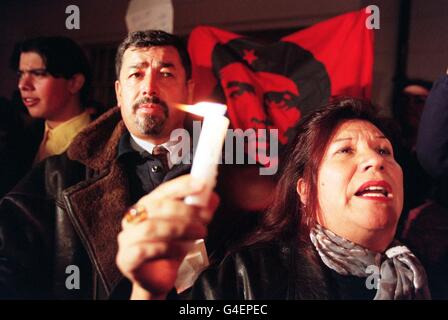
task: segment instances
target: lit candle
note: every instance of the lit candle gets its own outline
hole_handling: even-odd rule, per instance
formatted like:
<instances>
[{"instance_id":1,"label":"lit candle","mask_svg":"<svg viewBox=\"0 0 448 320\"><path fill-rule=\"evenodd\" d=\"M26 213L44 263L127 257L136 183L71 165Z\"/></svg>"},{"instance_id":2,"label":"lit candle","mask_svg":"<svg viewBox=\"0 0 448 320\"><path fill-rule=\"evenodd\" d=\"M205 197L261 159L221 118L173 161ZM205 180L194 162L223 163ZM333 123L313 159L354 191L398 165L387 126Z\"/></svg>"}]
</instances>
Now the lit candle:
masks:
<instances>
[{"instance_id":1,"label":"lit candle","mask_svg":"<svg viewBox=\"0 0 448 320\"><path fill-rule=\"evenodd\" d=\"M198 115L203 116L203 123L196 151L194 157L191 171L191 175L195 178L204 182L206 186L204 191L199 195L189 196L184 199L186 204L204 207L208 204L209 198L212 191L216 184L218 163L221 156L222 149L229 124L229 119L224 116L227 109L225 105L216 103L206 102L201 102L194 105L181 105L180 108L191 113Z\"/></svg>"},{"instance_id":2,"label":"lit candle","mask_svg":"<svg viewBox=\"0 0 448 320\"><path fill-rule=\"evenodd\" d=\"M203 192L199 195L189 196L184 199L184 202L189 205L195 205L201 207L205 207L208 203L212 191L216 184L217 176L217 168L225 138L229 124L229 119L224 116L227 108L222 104L204 102L193 105L178 104L179 109L204 117L200 136L194 157L191 171L191 175L195 178L204 182L206 186ZM192 285L194 281L199 274L209 263L203 238L184 244L187 254L182 261L175 259L160 259L143 264L136 272L137 277L144 283L149 283L152 289L152 293L156 295L165 294L175 277L175 285L177 292L181 292Z\"/></svg>"}]
</instances>

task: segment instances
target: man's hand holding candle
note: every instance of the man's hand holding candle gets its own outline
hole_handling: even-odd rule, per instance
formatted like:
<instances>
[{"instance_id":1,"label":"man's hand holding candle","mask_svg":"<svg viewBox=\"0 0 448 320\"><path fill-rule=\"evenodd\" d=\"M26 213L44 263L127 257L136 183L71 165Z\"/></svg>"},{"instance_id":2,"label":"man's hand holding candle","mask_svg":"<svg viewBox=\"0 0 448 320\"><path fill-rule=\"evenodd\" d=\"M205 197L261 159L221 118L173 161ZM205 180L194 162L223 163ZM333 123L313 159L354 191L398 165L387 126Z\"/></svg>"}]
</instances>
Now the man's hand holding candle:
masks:
<instances>
[{"instance_id":1,"label":"man's hand holding candle","mask_svg":"<svg viewBox=\"0 0 448 320\"><path fill-rule=\"evenodd\" d=\"M188 244L195 240L206 237L207 227L219 202L218 196L212 192L208 205L203 208L185 204L184 197L198 195L204 190L205 184L189 175L185 175L162 184L152 192L141 198L134 207L136 214L124 218L122 225L123 229L118 238L119 249L117 257L117 264L120 270L133 284L133 290L131 298L138 299L164 299L169 291L173 288L179 266L187 252Z\"/></svg>"}]
</instances>

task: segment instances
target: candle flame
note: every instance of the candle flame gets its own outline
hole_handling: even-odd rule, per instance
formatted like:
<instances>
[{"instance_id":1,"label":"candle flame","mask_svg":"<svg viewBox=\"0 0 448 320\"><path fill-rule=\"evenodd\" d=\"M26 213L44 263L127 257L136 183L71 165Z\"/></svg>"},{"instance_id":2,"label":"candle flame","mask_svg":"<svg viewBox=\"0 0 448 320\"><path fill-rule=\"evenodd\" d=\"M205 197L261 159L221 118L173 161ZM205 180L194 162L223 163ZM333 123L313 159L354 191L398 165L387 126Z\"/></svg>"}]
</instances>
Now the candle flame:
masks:
<instances>
[{"instance_id":1,"label":"candle flame","mask_svg":"<svg viewBox=\"0 0 448 320\"><path fill-rule=\"evenodd\" d=\"M202 116L202 117L208 115L223 115L225 114L227 110L227 106L223 104L218 103L206 102L200 102L193 105L183 104L176 104L177 108L184 111L197 115Z\"/></svg>"}]
</instances>

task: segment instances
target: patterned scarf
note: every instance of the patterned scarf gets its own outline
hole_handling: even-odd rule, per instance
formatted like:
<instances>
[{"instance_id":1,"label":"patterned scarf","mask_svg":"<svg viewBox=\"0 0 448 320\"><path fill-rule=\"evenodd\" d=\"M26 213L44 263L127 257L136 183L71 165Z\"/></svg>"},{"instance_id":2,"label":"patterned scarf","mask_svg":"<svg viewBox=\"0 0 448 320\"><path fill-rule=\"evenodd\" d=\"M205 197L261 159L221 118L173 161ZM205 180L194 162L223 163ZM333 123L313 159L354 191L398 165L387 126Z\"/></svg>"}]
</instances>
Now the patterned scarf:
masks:
<instances>
[{"instance_id":1,"label":"patterned scarf","mask_svg":"<svg viewBox=\"0 0 448 320\"><path fill-rule=\"evenodd\" d=\"M325 265L340 274L345 275L353 275L359 277L366 277L366 288L377 290L374 300L419 299L430 299L430 295L425 271L419 260L413 255L407 247L402 245L396 241L393 242L391 247L383 254L372 251L341 237L317 224L311 231L310 236L311 240Z\"/></svg>"}]
</instances>

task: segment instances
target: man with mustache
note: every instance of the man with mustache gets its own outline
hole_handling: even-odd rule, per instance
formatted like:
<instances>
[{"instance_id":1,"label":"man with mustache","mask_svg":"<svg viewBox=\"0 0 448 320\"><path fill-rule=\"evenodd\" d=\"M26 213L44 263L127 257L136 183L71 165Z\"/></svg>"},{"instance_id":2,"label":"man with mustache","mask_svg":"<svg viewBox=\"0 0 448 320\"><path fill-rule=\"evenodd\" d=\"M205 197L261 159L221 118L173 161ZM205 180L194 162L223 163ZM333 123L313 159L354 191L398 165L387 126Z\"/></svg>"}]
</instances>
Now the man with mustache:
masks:
<instances>
[{"instance_id":1,"label":"man with mustache","mask_svg":"<svg viewBox=\"0 0 448 320\"><path fill-rule=\"evenodd\" d=\"M174 155L178 141L170 141L170 135L173 130L184 127L185 113L175 108L175 103L191 103L193 84L191 80L191 62L184 44L180 38L162 31L149 30L130 33L118 48L116 59L117 78L115 85L118 106L101 116L78 135L66 153L46 160L39 165L13 190L0 201L0 298L10 298L107 299L112 298L129 298L130 286L125 282L116 265L117 239L123 215L131 205L165 181L189 172L191 165L180 163L182 156Z\"/></svg>"},{"instance_id":2,"label":"man with mustache","mask_svg":"<svg viewBox=\"0 0 448 320\"><path fill-rule=\"evenodd\" d=\"M167 104L163 101L161 101L158 97L153 96L149 97L144 97L136 102L132 107L133 112L136 113L137 111L142 105L153 104L159 105L163 113L163 117L159 118L151 116L145 117L140 117L136 118L137 124L141 129L144 132L148 134L158 134L162 131L164 122L168 116L168 112L169 113Z\"/></svg>"}]
</instances>

